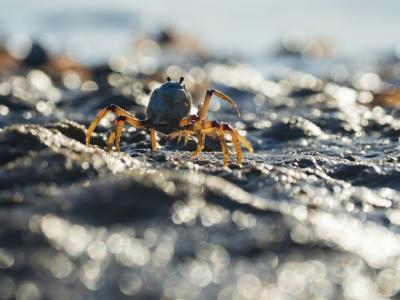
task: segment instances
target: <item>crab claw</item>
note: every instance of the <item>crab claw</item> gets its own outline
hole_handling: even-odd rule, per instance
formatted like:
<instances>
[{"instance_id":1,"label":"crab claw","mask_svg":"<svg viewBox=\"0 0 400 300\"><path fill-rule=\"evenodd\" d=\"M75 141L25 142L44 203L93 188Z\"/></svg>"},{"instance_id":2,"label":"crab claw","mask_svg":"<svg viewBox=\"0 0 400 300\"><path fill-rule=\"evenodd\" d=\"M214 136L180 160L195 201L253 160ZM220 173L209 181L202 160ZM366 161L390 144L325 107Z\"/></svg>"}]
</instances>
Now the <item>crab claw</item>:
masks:
<instances>
[{"instance_id":1,"label":"crab claw","mask_svg":"<svg viewBox=\"0 0 400 300\"><path fill-rule=\"evenodd\" d=\"M204 100L204 101L199 110L198 115L198 120L201 121L205 118L208 111L212 95L214 95L228 103L229 105L235 109L239 117L240 117L240 112L237 106L233 100L229 97L220 91L213 89L209 90L208 89Z\"/></svg>"},{"instance_id":2,"label":"crab claw","mask_svg":"<svg viewBox=\"0 0 400 300\"><path fill-rule=\"evenodd\" d=\"M214 95L221 99L225 101L229 104L236 110L238 117L240 117L240 112L235 102L229 97L223 93L217 90L211 90Z\"/></svg>"}]
</instances>

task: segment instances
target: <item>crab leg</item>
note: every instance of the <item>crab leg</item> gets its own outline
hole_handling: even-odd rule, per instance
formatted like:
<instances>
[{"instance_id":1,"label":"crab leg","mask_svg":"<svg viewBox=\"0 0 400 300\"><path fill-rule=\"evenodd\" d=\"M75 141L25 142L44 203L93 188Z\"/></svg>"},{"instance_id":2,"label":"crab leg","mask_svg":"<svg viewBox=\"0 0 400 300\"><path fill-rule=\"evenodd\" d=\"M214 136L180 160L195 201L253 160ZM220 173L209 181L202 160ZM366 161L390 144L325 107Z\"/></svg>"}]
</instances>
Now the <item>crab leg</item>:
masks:
<instances>
[{"instance_id":1,"label":"crab leg","mask_svg":"<svg viewBox=\"0 0 400 300\"><path fill-rule=\"evenodd\" d=\"M116 139L116 150L119 151L120 151L120 146L119 148L120 143L121 133L122 133L122 129L125 123L126 117L122 116L120 116L115 120L114 125L108 138L107 145L107 150L110 151L112 150L112 147Z\"/></svg>"},{"instance_id":2,"label":"crab leg","mask_svg":"<svg viewBox=\"0 0 400 300\"><path fill-rule=\"evenodd\" d=\"M189 116L184 118L180 121L179 126L179 127L183 127L188 125L190 124L194 121L198 120L198 116L196 115L191 115Z\"/></svg>"},{"instance_id":3,"label":"crab leg","mask_svg":"<svg viewBox=\"0 0 400 300\"><path fill-rule=\"evenodd\" d=\"M191 157L193 157L197 156L202 150L204 145L205 136L208 135L214 135L218 136L222 151L223 151L224 161L224 166L228 165L229 159L230 158L229 151L227 145L225 141L224 133L223 124L222 124L217 127L211 127L205 128L201 130L198 147Z\"/></svg>"},{"instance_id":4,"label":"crab leg","mask_svg":"<svg viewBox=\"0 0 400 300\"><path fill-rule=\"evenodd\" d=\"M186 128L182 129L178 129L178 130L170 134L169 133L168 139L169 141L173 140L177 138L177 139L178 144L181 140L183 136L184 138L185 146L187 143L190 135L195 135L195 132L192 127L194 126L190 126L191 129L190 130Z\"/></svg>"},{"instance_id":5,"label":"crab leg","mask_svg":"<svg viewBox=\"0 0 400 300\"><path fill-rule=\"evenodd\" d=\"M116 149L119 153L120 149L120 141L123 127L124 127L126 120L124 116L120 116L118 119L116 129Z\"/></svg>"},{"instance_id":6,"label":"crab leg","mask_svg":"<svg viewBox=\"0 0 400 300\"><path fill-rule=\"evenodd\" d=\"M88 128L86 136L86 145L89 145L90 143L91 134L92 134L94 130L97 126L101 120L106 114L109 111L108 108L105 108L101 110L97 115Z\"/></svg>"},{"instance_id":7,"label":"crab leg","mask_svg":"<svg viewBox=\"0 0 400 300\"><path fill-rule=\"evenodd\" d=\"M124 128L125 123L127 123L131 125L136 128L140 128L143 126L139 127L136 127L137 123L136 120L129 117L123 116L119 116L117 119L114 127L116 128L115 132L111 132L108 143L108 149L110 152L113 143L114 141L114 135L116 139L116 150L120 152L120 142L123 126ZM157 151L156 133L154 129L150 130L151 143L151 147L152 151Z\"/></svg>"},{"instance_id":8,"label":"crab leg","mask_svg":"<svg viewBox=\"0 0 400 300\"><path fill-rule=\"evenodd\" d=\"M238 135L236 132L232 131L230 131L230 134L232 138L232 142L237 156L237 163L240 164L243 158L243 152L242 152L239 140Z\"/></svg>"},{"instance_id":9,"label":"crab leg","mask_svg":"<svg viewBox=\"0 0 400 300\"><path fill-rule=\"evenodd\" d=\"M229 159L230 157L228 148L226 143L225 140L223 124L218 124L218 126L216 127L208 127L201 130L201 134L205 136L208 135L214 135L218 136L224 158L224 166L228 165ZM207 125L212 126L214 125L207 124Z\"/></svg>"},{"instance_id":10,"label":"crab leg","mask_svg":"<svg viewBox=\"0 0 400 300\"><path fill-rule=\"evenodd\" d=\"M234 133L237 137L241 145L242 145L247 149L249 153L253 153L254 151L252 146L250 142L243 136L238 133L237 130L233 129L233 135Z\"/></svg>"},{"instance_id":11,"label":"crab leg","mask_svg":"<svg viewBox=\"0 0 400 300\"><path fill-rule=\"evenodd\" d=\"M109 153L112 149L112 145L113 146L115 140L116 134L115 130L112 130L110 134L109 135L107 142L107 150Z\"/></svg>"},{"instance_id":12,"label":"crab leg","mask_svg":"<svg viewBox=\"0 0 400 300\"><path fill-rule=\"evenodd\" d=\"M236 111L239 117L240 113L238 108L234 101L229 97L221 92L217 90L211 89L213 90L207 90L207 92L203 103L199 110L198 115L198 122L202 121L205 117L208 111L210 102L212 95L214 95L225 101L231 105Z\"/></svg>"},{"instance_id":13,"label":"crab leg","mask_svg":"<svg viewBox=\"0 0 400 300\"><path fill-rule=\"evenodd\" d=\"M224 158L224 166L226 166L228 164L229 160L230 157L228 148L226 144L224 134L223 128L224 127L220 126L217 133L219 138L220 144L223 152Z\"/></svg>"},{"instance_id":14,"label":"crab leg","mask_svg":"<svg viewBox=\"0 0 400 300\"><path fill-rule=\"evenodd\" d=\"M188 144L190 134L186 132L184 134L184 144L187 145L187 142Z\"/></svg>"},{"instance_id":15,"label":"crab leg","mask_svg":"<svg viewBox=\"0 0 400 300\"><path fill-rule=\"evenodd\" d=\"M198 156L200 154L204 147L205 139L206 134L204 133L200 133L198 137L198 143L197 147L195 151L192 155L192 157Z\"/></svg>"},{"instance_id":16,"label":"crab leg","mask_svg":"<svg viewBox=\"0 0 400 300\"><path fill-rule=\"evenodd\" d=\"M107 113L108 112L113 112L117 115L126 117L126 122L127 122L131 125L137 128L143 128L143 123L128 112L121 108L113 104L111 104L105 108L100 111L90 125L87 131L86 138L86 145L90 145L90 141L91 135L101 120Z\"/></svg>"},{"instance_id":17,"label":"crab leg","mask_svg":"<svg viewBox=\"0 0 400 300\"><path fill-rule=\"evenodd\" d=\"M156 151L157 149L157 147L156 134L154 129L151 129L150 131L151 143L151 147L152 151Z\"/></svg>"},{"instance_id":18,"label":"crab leg","mask_svg":"<svg viewBox=\"0 0 400 300\"><path fill-rule=\"evenodd\" d=\"M231 127L225 123L219 123L215 121L204 121L199 124L194 124L183 128L174 133L170 134L170 140L181 137L185 134L185 138L191 135L198 135L198 144L196 149L192 156L194 157L200 154L203 149L206 135L211 135L218 136L221 147L224 157L224 167L228 164L230 157L228 147L225 141L225 133L229 133L231 136L233 145L236 155L236 160L239 165L243 159L243 154L241 146L243 146L251 153L254 151L249 141L243 136L238 133L237 130ZM197 129L200 124L201 129Z\"/></svg>"},{"instance_id":19,"label":"crab leg","mask_svg":"<svg viewBox=\"0 0 400 300\"><path fill-rule=\"evenodd\" d=\"M224 123L220 124L215 121L206 121L202 123L202 128L201 132L208 134L212 133L217 132L218 136L219 136L222 150L224 153L224 165L227 165L229 158L229 153L227 149L224 137L225 132L227 132L231 135L234 148L237 156L236 160L238 164L241 164L243 157L243 153L241 147L242 144L251 154L254 151L249 141L245 137L240 135L237 130ZM223 142L221 142L221 134L222 138Z\"/></svg>"}]
</instances>

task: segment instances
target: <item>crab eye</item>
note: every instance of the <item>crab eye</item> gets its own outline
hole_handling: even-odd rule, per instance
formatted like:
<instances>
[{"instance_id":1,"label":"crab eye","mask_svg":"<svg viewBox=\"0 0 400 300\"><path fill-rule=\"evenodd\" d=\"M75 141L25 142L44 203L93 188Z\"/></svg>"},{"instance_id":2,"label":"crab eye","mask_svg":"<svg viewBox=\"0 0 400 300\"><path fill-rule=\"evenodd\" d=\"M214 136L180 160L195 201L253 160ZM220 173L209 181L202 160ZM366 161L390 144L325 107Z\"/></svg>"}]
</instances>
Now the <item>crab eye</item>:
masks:
<instances>
[{"instance_id":1,"label":"crab eye","mask_svg":"<svg viewBox=\"0 0 400 300\"><path fill-rule=\"evenodd\" d=\"M169 77L167 77L167 81L171 81L171 78Z\"/></svg>"},{"instance_id":2,"label":"crab eye","mask_svg":"<svg viewBox=\"0 0 400 300\"><path fill-rule=\"evenodd\" d=\"M180 82L181 84L184 80L184 77L180 77Z\"/></svg>"}]
</instances>

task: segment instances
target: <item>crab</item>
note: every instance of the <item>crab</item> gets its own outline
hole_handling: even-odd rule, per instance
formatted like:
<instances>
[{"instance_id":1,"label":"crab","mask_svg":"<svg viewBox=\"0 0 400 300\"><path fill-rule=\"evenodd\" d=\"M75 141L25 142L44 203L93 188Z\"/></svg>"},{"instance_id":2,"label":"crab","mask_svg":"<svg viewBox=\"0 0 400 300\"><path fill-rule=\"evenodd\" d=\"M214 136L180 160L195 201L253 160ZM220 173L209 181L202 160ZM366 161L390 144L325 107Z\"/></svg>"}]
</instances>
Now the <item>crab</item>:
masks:
<instances>
[{"instance_id":1,"label":"crab","mask_svg":"<svg viewBox=\"0 0 400 300\"><path fill-rule=\"evenodd\" d=\"M213 89L207 90L205 97L196 114L190 114L193 102L192 97L183 83L184 79L182 76L179 81L173 81L168 77L166 82L152 92L146 112L147 117L143 120L139 120L135 115L127 111L116 105L112 104L99 111L97 115L88 128L86 136L86 145L90 145L91 136L97 126L103 117L109 112L114 112L117 116L108 139L107 146L109 152L115 143L116 151L120 151L120 141L123 127L126 123L138 129L145 129L150 131L151 145L152 152L157 150L156 131L158 131L168 135L169 140L178 139L178 143L183 136L186 144L190 135L197 137L198 143L192 157L199 155L203 149L206 136L213 136L218 137L224 157L224 166L227 166L230 158L228 147L225 140L225 134L228 133L231 137L232 142L236 155L236 162L240 165L242 161L243 157L241 146L243 146L252 154L253 149L249 141L243 136L239 134L237 130L226 123L222 123L215 121L207 120L206 117L209 107L210 101L213 95L225 101L236 110L240 118L240 113L238 107L232 99L220 91Z\"/></svg>"}]
</instances>

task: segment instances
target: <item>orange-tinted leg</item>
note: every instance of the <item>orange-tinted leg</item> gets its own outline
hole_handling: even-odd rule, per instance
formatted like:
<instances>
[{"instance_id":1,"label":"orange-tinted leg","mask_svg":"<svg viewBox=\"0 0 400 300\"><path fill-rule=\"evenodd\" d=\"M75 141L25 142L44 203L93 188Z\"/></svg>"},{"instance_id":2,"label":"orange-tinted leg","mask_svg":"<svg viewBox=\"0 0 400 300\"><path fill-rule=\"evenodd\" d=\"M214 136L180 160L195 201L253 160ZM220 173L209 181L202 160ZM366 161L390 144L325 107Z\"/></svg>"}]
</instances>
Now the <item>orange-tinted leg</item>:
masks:
<instances>
[{"instance_id":1,"label":"orange-tinted leg","mask_svg":"<svg viewBox=\"0 0 400 300\"><path fill-rule=\"evenodd\" d=\"M206 134L215 132L217 128L220 135L221 130L223 133L227 132L231 135L233 144L237 157L237 164L241 164L243 157L243 153L241 149L241 144L251 153L254 151L249 141L243 136L238 133L236 129L232 128L227 124L220 124L215 121L203 121L201 125L202 127L201 132ZM224 153L224 165L226 160L226 156ZM224 148L221 142L222 151L224 151Z\"/></svg>"},{"instance_id":2,"label":"orange-tinted leg","mask_svg":"<svg viewBox=\"0 0 400 300\"><path fill-rule=\"evenodd\" d=\"M157 147L156 134L154 129L151 129L150 131L151 143L151 147L152 151L156 151L157 149Z\"/></svg>"},{"instance_id":3,"label":"orange-tinted leg","mask_svg":"<svg viewBox=\"0 0 400 300\"><path fill-rule=\"evenodd\" d=\"M121 119L117 122L116 135L116 149L119 153L120 149L120 142L121 138L122 130L124 126L126 121L126 117L122 116L121 116L117 119Z\"/></svg>"},{"instance_id":4,"label":"orange-tinted leg","mask_svg":"<svg viewBox=\"0 0 400 300\"><path fill-rule=\"evenodd\" d=\"M201 133L200 133L198 137L198 143L197 147L195 151L192 155L192 157L194 157L200 154L204 147L205 139L205 135L207 134Z\"/></svg>"},{"instance_id":5,"label":"orange-tinted leg","mask_svg":"<svg viewBox=\"0 0 400 300\"><path fill-rule=\"evenodd\" d=\"M185 128L186 129L179 129L176 131L168 135L168 140L170 141L176 139L177 139L178 144L181 140L183 136L184 138L185 146L187 143L190 135L194 135L196 133L194 132L192 127L190 130Z\"/></svg>"},{"instance_id":6,"label":"orange-tinted leg","mask_svg":"<svg viewBox=\"0 0 400 300\"><path fill-rule=\"evenodd\" d=\"M251 144L247 139L247 138L239 134L235 128L233 131L237 136L240 143L241 144L247 149L249 153L253 153L254 152L253 148Z\"/></svg>"},{"instance_id":7,"label":"orange-tinted leg","mask_svg":"<svg viewBox=\"0 0 400 300\"><path fill-rule=\"evenodd\" d=\"M186 139L191 135L198 135L198 144L196 149L192 156L197 156L203 150L205 139L207 135L211 135L218 136L224 156L224 163L225 167L228 164L230 156L229 151L224 138L225 133L229 133L231 135L233 146L235 150L237 156L236 160L239 165L243 159L243 154L241 146L243 146L251 153L254 151L249 141L243 136L239 134L237 130L224 123L219 123L215 121L210 121L204 120L200 123L197 123L190 125L185 126L179 129L175 132L169 135L170 139L181 138L184 134Z\"/></svg>"},{"instance_id":8,"label":"orange-tinted leg","mask_svg":"<svg viewBox=\"0 0 400 300\"><path fill-rule=\"evenodd\" d=\"M218 136L221 147L224 157L224 166L228 165L229 159L230 158L229 151L227 145L225 141L224 133L223 124L219 125L219 123L216 127L212 127L208 124L215 124L217 122L210 122L207 124L204 124L205 128L201 130L200 135L198 146L196 150L193 154L193 156L197 156L202 150L204 146L204 142L207 135Z\"/></svg>"},{"instance_id":9,"label":"orange-tinted leg","mask_svg":"<svg viewBox=\"0 0 400 300\"><path fill-rule=\"evenodd\" d=\"M115 140L116 148L116 149L119 153L120 149L120 140L123 127L124 126L126 121L126 117L124 116L119 116L115 121L113 128L109 136L107 144L107 150L111 152L112 148Z\"/></svg>"},{"instance_id":10,"label":"orange-tinted leg","mask_svg":"<svg viewBox=\"0 0 400 300\"><path fill-rule=\"evenodd\" d=\"M214 95L227 102L228 103L235 109L240 117L240 113L238 108L234 101L229 97L221 92L217 90L207 90L207 92L203 103L199 110L198 115L198 120L199 122L203 120L205 118L208 111L210 102L212 95Z\"/></svg>"},{"instance_id":11,"label":"orange-tinted leg","mask_svg":"<svg viewBox=\"0 0 400 300\"><path fill-rule=\"evenodd\" d=\"M112 145L113 146L115 140L116 134L115 130L112 130L108 138L107 145L107 150L109 153L112 149Z\"/></svg>"},{"instance_id":12,"label":"orange-tinted leg","mask_svg":"<svg viewBox=\"0 0 400 300\"><path fill-rule=\"evenodd\" d=\"M232 138L232 142L236 153L237 155L237 164L241 164L243 157L243 153L241 149L241 144L251 153L253 153L253 149L249 141L244 137L239 134L236 129L234 129L230 128L230 129L225 130L228 131Z\"/></svg>"},{"instance_id":13,"label":"orange-tinted leg","mask_svg":"<svg viewBox=\"0 0 400 300\"><path fill-rule=\"evenodd\" d=\"M100 111L92 122L88 128L86 136L86 145L90 145L90 141L91 135L101 120L107 113L108 112L113 112L118 116L122 116L126 117L126 122L127 122L131 125L137 128L143 128L143 123L134 116L128 112L117 106L113 104L111 104L105 108Z\"/></svg>"},{"instance_id":14,"label":"orange-tinted leg","mask_svg":"<svg viewBox=\"0 0 400 300\"><path fill-rule=\"evenodd\" d=\"M227 166L230 157L228 148L225 141L224 132L222 127L221 125L218 129L218 135L221 147L223 152L224 158L224 166Z\"/></svg>"},{"instance_id":15,"label":"orange-tinted leg","mask_svg":"<svg viewBox=\"0 0 400 300\"><path fill-rule=\"evenodd\" d=\"M242 152L239 140L237 134L232 131L230 131L231 137L232 137L232 141L236 154L237 158L236 160L238 164L241 164L243 157L243 152Z\"/></svg>"}]
</instances>

